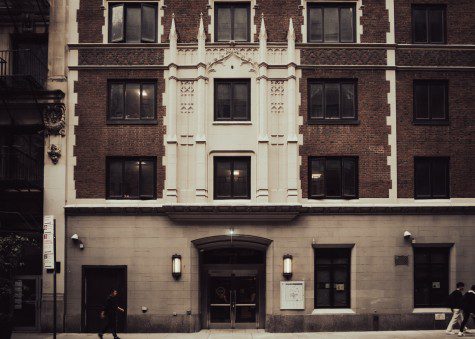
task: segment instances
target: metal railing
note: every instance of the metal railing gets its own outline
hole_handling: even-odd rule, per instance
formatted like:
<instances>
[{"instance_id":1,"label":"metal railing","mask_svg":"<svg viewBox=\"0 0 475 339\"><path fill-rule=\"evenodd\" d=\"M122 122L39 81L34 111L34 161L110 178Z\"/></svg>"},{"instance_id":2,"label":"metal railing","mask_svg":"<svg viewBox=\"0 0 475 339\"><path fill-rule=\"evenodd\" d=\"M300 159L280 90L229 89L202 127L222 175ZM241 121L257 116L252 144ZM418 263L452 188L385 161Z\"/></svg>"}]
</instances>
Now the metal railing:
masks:
<instances>
[{"instance_id":1,"label":"metal railing","mask_svg":"<svg viewBox=\"0 0 475 339\"><path fill-rule=\"evenodd\" d=\"M0 146L0 181L5 181L22 183L32 185L37 185L42 183L43 176L42 173L42 163L36 159L14 147L8 146Z\"/></svg>"},{"instance_id":2,"label":"metal railing","mask_svg":"<svg viewBox=\"0 0 475 339\"><path fill-rule=\"evenodd\" d=\"M22 50L4 50L0 51L0 77L23 77L28 78L33 81L35 85L44 88L47 79L48 69L47 65L30 49L24 49Z\"/></svg>"}]
</instances>

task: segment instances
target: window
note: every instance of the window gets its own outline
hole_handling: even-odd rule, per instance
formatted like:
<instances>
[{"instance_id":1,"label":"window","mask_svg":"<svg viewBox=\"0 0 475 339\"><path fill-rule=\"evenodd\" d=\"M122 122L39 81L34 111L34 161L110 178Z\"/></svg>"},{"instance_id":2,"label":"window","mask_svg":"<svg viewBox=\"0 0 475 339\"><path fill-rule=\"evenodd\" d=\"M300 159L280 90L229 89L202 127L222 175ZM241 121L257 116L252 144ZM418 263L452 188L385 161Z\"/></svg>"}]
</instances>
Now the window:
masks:
<instances>
[{"instance_id":1,"label":"window","mask_svg":"<svg viewBox=\"0 0 475 339\"><path fill-rule=\"evenodd\" d=\"M447 295L449 294L449 252L450 248L446 247L414 247L414 307L445 307Z\"/></svg>"},{"instance_id":2,"label":"window","mask_svg":"<svg viewBox=\"0 0 475 339\"><path fill-rule=\"evenodd\" d=\"M249 3L215 3L215 41L250 41L250 7Z\"/></svg>"},{"instance_id":3,"label":"window","mask_svg":"<svg viewBox=\"0 0 475 339\"><path fill-rule=\"evenodd\" d=\"M315 308L350 308L350 274L351 248L325 248L321 249L315 248Z\"/></svg>"},{"instance_id":4,"label":"window","mask_svg":"<svg viewBox=\"0 0 475 339\"><path fill-rule=\"evenodd\" d=\"M157 7L156 3L140 3L133 2L129 3L111 3L109 17L109 42L116 43L152 43L157 41Z\"/></svg>"},{"instance_id":5,"label":"window","mask_svg":"<svg viewBox=\"0 0 475 339\"><path fill-rule=\"evenodd\" d=\"M445 6L435 5L414 5L412 8L412 18L413 40L414 43L445 43Z\"/></svg>"},{"instance_id":6,"label":"window","mask_svg":"<svg viewBox=\"0 0 475 339\"><path fill-rule=\"evenodd\" d=\"M424 80L416 80L413 85L414 91L414 122L420 124L444 124L448 122L448 86L447 81L432 80L428 81Z\"/></svg>"},{"instance_id":7,"label":"window","mask_svg":"<svg viewBox=\"0 0 475 339\"><path fill-rule=\"evenodd\" d=\"M308 115L309 123L353 123L357 122L356 80L335 80L313 80L309 81L308 90Z\"/></svg>"},{"instance_id":8,"label":"window","mask_svg":"<svg viewBox=\"0 0 475 339\"><path fill-rule=\"evenodd\" d=\"M308 19L307 38L308 42L344 43L352 43L356 41L355 34L355 5L349 4L316 4L309 4L308 11Z\"/></svg>"},{"instance_id":9,"label":"window","mask_svg":"<svg viewBox=\"0 0 475 339\"><path fill-rule=\"evenodd\" d=\"M250 157L214 157L214 199L250 199Z\"/></svg>"},{"instance_id":10,"label":"window","mask_svg":"<svg viewBox=\"0 0 475 339\"><path fill-rule=\"evenodd\" d=\"M215 80L215 120L224 121L230 121L234 120L241 121L250 121L250 81L246 79L239 79L237 80Z\"/></svg>"},{"instance_id":11,"label":"window","mask_svg":"<svg viewBox=\"0 0 475 339\"><path fill-rule=\"evenodd\" d=\"M156 197L156 158L148 157L135 157L133 158L111 157L107 159L107 199L152 199Z\"/></svg>"},{"instance_id":12,"label":"window","mask_svg":"<svg viewBox=\"0 0 475 339\"><path fill-rule=\"evenodd\" d=\"M156 123L156 83L150 82L113 81L109 82L109 105L108 122L113 123Z\"/></svg>"},{"instance_id":13,"label":"window","mask_svg":"<svg viewBox=\"0 0 475 339\"><path fill-rule=\"evenodd\" d=\"M432 158L424 157L416 157L414 160L414 180L415 198L429 199L444 198L449 198L449 158L443 157L436 157Z\"/></svg>"},{"instance_id":14,"label":"window","mask_svg":"<svg viewBox=\"0 0 475 339\"><path fill-rule=\"evenodd\" d=\"M348 199L357 198L358 194L358 159L355 157L315 157L309 159L309 199L316 199L331 198L342 199Z\"/></svg>"}]
</instances>

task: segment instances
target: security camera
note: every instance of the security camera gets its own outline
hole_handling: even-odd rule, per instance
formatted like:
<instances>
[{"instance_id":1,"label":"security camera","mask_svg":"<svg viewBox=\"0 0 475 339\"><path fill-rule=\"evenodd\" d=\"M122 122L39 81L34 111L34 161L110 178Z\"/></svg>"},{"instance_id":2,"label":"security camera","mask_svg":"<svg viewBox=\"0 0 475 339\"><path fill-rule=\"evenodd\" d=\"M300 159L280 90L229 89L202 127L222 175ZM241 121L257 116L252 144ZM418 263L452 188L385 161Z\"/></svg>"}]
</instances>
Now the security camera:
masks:
<instances>
[{"instance_id":1,"label":"security camera","mask_svg":"<svg viewBox=\"0 0 475 339\"><path fill-rule=\"evenodd\" d=\"M405 240L410 242L413 243L415 242L415 240L411 233L410 232L406 230L403 235Z\"/></svg>"},{"instance_id":2,"label":"security camera","mask_svg":"<svg viewBox=\"0 0 475 339\"><path fill-rule=\"evenodd\" d=\"M85 246L84 245L83 243L79 238L78 234L73 234L71 237L72 241L76 244L78 244L80 249L83 250Z\"/></svg>"},{"instance_id":3,"label":"security camera","mask_svg":"<svg viewBox=\"0 0 475 339\"><path fill-rule=\"evenodd\" d=\"M79 240L79 238L78 234L73 234L71 237L72 240L75 241Z\"/></svg>"}]
</instances>

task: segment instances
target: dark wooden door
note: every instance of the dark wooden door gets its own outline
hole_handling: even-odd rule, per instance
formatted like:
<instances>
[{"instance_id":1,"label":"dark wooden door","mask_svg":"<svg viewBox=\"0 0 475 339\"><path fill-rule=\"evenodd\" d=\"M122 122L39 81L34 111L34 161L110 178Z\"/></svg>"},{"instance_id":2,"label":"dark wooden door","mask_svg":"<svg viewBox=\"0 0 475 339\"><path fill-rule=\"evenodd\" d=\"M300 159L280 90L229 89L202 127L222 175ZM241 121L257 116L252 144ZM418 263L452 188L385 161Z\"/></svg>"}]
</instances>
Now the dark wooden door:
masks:
<instances>
[{"instance_id":1,"label":"dark wooden door","mask_svg":"<svg viewBox=\"0 0 475 339\"><path fill-rule=\"evenodd\" d=\"M104 324L104 320L100 318L100 314L110 292L111 287L117 289L118 293L118 305L126 310L124 313L120 312L117 313L117 328L118 332L124 332L126 328L127 296L127 270L126 266L83 266L83 281L82 306L83 310L82 315L82 330L86 332L97 332Z\"/></svg>"}]
</instances>

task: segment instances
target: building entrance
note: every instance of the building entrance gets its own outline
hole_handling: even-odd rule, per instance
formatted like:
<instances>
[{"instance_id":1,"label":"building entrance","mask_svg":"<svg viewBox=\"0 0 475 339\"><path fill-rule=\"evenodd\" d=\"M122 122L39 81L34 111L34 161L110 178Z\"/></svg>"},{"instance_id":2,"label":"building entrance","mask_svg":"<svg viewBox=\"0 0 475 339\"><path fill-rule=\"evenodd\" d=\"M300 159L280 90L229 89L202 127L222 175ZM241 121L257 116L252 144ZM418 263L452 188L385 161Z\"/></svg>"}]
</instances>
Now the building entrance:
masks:
<instances>
[{"instance_id":1,"label":"building entrance","mask_svg":"<svg viewBox=\"0 0 475 339\"><path fill-rule=\"evenodd\" d=\"M263 328L265 312L265 283L264 264L265 252L252 249L232 248L230 249L216 249L202 252L202 260L203 266L202 275L203 287L204 320L208 328Z\"/></svg>"}]
</instances>

